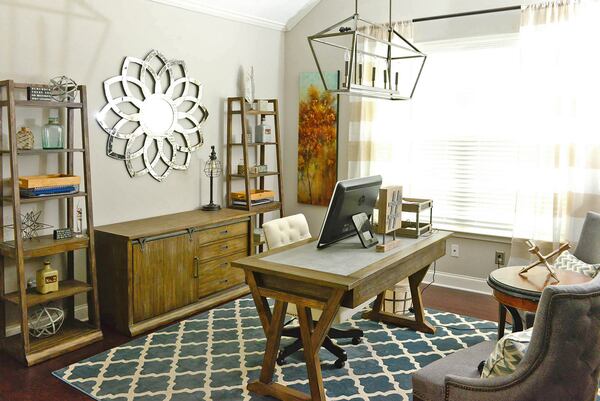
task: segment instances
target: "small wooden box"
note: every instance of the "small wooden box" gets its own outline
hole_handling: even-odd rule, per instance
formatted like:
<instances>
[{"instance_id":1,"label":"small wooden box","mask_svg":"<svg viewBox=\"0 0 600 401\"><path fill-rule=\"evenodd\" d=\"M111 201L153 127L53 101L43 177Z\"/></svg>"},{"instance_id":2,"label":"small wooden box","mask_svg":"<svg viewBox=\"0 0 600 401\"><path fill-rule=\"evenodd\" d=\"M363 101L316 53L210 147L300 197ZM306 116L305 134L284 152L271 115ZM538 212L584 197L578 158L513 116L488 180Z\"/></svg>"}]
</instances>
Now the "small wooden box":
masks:
<instances>
[{"instance_id":1,"label":"small wooden box","mask_svg":"<svg viewBox=\"0 0 600 401\"><path fill-rule=\"evenodd\" d=\"M402 212L407 213L414 213L414 221L403 220L401 228L397 230L397 234L404 237L417 238L422 235L431 231L432 229L432 212L433 202L431 199L403 198ZM429 209L429 218L424 222L423 212L425 212Z\"/></svg>"},{"instance_id":2,"label":"small wooden box","mask_svg":"<svg viewBox=\"0 0 600 401\"><path fill-rule=\"evenodd\" d=\"M269 199L274 198L275 194L272 190L251 189L250 192L250 200L253 201L264 199ZM234 192L231 194L232 200L241 201L246 201L246 196L245 192Z\"/></svg>"},{"instance_id":3,"label":"small wooden box","mask_svg":"<svg viewBox=\"0 0 600 401\"><path fill-rule=\"evenodd\" d=\"M19 184L20 188L25 189L62 186L79 185L80 183L80 177L78 176L63 174L52 174L48 175L26 176L19 177Z\"/></svg>"}]
</instances>

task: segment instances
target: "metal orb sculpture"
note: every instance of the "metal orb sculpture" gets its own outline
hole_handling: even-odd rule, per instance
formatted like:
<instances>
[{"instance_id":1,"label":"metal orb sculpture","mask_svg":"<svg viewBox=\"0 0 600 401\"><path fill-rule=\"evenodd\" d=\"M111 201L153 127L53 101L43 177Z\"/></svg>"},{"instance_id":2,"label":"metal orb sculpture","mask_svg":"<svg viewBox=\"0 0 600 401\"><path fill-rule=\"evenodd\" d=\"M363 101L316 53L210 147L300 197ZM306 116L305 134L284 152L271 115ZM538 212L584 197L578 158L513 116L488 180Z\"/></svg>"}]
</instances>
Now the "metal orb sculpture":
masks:
<instances>
[{"instance_id":1,"label":"metal orb sculpture","mask_svg":"<svg viewBox=\"0 0 600 401\"><path fill-rule=\"evenodd\" d=\"M50 80L49 86L50 92L52 99L58 102L73 102L75 99L77 94L78 86L76 82L70 78L65 76L58 76Z\"/></svg>"},{"instance_id":2,"label":"metal orb sculpture","mask_svg":"<svg viewBox=\"0 0 600 401\"><path fill-rule=\"evenodd\" d=\"M36 338L47 337L56 334L63 325L65 316L64 312L61 308L53 307L43 306L31 314L30 313L28 326L30 335Z\"/></svg>"},{"instance_id":3,"label":"metal orb sculpture","mask_svg":"<svg viewBox=\"0 0 600 401\"><path fill-rule=\"evenodd\" d=\"M108 135L106 150L108 156L118 160L124 161L129 175L135 177L148 174L159 182L165 179L172 170L185 170L189 167L192 153L203 145L203 137L202 126L208 117L208 111L201 102L204 87L199 81L189 78L184 60L169 60L156 50L151 50L144 59L126 57L122 65L121 74L104 81L104 92L107 103L96 116L97 122Z\"/></svg>"}]
</instances>

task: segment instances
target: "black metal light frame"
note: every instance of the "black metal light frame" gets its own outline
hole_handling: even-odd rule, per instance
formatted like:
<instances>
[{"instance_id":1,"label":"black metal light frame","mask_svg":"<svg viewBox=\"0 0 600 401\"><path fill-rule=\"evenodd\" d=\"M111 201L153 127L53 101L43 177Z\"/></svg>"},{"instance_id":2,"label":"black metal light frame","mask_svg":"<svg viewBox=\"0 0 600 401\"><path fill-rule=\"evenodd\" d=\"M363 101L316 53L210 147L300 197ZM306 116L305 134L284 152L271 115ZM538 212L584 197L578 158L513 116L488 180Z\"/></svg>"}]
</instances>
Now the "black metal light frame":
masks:
<instances>
[{"instance_id":1,"label":"black metal light frame","mask_svg":"<svg viewBox=\"0 0 600 401\"><path fill-rule=\"evenodd\" d=\"M392 27L392 0L389 0L389 24L387 40L378 39L359 30L359 23L375 26L379 25L363 19L358 14L358 0L355 0L355 14L314 35L308 36L308 41L320 75L326 90L333 93L378 98L392 100L408 100L413 97L425 63L427 56L418 49ZM344 78L344 83L335 88L328 85L314 47L315 42L351 52L348 71ZM366 56L385 60L387 65L386 74L387 78L384 82L384 88L380 87L364 85L357 76L358 61L357 54L362 54ZM409 95L401 94L398 90L398 85L392 85L392 63L397 60L418 58L422 60L415 80ZM387 47L387 55L383 55L356 48L359 38L365 39L381 43ZM327 40L330 38L337 37L345 35L352 36L351 46L347 47ZM392 57L392 48L402 49L410 54L398 57ZM394 43L392 39L400 39L399 43ZM350 22L349 28L343 25Z\"/></svg>"}]
</instances>

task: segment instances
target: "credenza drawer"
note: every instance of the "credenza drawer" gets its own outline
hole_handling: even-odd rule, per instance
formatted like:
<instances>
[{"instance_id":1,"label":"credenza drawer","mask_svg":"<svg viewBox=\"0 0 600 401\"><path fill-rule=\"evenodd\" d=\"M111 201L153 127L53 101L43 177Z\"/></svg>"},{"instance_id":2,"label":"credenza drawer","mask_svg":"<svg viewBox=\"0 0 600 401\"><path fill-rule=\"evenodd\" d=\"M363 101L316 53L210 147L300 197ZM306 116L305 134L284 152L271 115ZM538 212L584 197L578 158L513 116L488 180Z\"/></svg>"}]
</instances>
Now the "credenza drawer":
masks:
<instances>
[{"instance_id":1,"label":"credenza drawer","mask_svg":"<svg viewBox=\"0 0 600 401\"><path fill-rule=\"evenodd\" d=\"M195 233L196 239L196 244L204 244L234 237L242 235L247 234L248 230L248 222L240 222L236 223L199 231Z\"/></svg>"},{"instance_id":2,"label":"credenza drawer","mask_svg":"<svg viewBox=\"0 0 600 401\"><path fill-rule=\"evenodd\" d=\"M199 246L196 252L198 257L201 262L206 261L224 256L243 251L247 254L248 248L248 236L244 235L239 237Z\"/></svg>"},{"instance_id":3,"label":"credenza drawer","mask_svg":"<svg viewBox=\"0 0 600 401\"><path fill-rule=\"evenodd\" d=\"M234 254L208 262L200 264L199 274L198 297L201 298L237 285L244 282L244 274L243 270L236 268L230 266L230 262L247 256L247 252L239 252Z\"/></svg>"}]
</instances>

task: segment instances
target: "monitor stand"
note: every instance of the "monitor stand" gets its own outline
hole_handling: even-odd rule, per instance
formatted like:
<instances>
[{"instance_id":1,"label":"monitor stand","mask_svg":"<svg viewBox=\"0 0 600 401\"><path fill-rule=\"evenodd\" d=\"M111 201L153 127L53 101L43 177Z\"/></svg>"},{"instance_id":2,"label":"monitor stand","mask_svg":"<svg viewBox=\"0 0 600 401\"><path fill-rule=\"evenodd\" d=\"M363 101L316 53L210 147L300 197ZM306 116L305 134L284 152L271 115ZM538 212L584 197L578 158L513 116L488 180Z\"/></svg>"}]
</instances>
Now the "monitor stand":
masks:
<instances>
[{"instance_id":1,"label":"monitor stand","mask_svg":"<svg viewBox=\"0 0 600 401\"><path fill-rule=\"evenodd\" d=\"M374 246L378 244L378 239L374 234L372 228L369 217L364 213L359 213L352 216L353 223L356 231L364 248L369 248Z\"/></svg>"}]
</instances>

